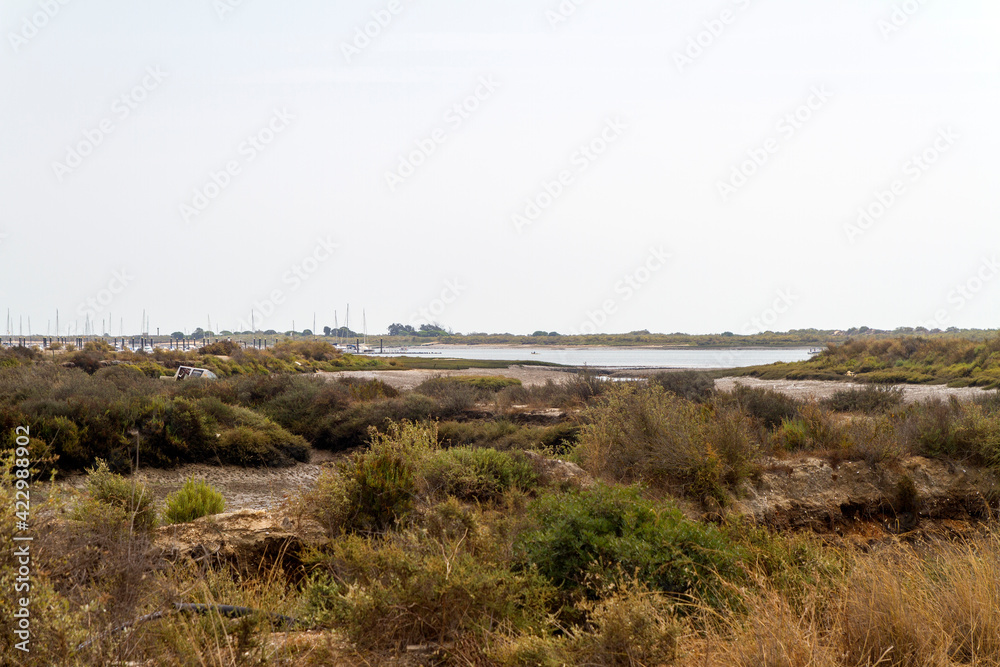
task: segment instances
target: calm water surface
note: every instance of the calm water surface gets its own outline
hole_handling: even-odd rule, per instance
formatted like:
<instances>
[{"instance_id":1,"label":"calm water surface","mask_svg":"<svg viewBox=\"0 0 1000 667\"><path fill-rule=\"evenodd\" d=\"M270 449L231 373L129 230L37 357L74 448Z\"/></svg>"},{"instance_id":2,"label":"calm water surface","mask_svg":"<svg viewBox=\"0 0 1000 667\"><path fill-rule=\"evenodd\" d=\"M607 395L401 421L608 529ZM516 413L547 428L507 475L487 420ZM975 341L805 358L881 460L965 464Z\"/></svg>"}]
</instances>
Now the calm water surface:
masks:
<instances>
[{"instance_id":1,"label":"calm water surface","mask_svg":"<svg viewBox=\"0 0 1000 667\"><path fill-rule=\"evenodd\" d=\"M590 366L604 368L678 368L683 369L730 368L806 360L811 357L809 348L778 348L758 349L748 348L726 349L628 349L604 347L547 348L537 347L512 348L480 346L421 346L409 348L407 352L392 352L381 356L414 356L436 358L453 358L481 360L528 361L541 361L573 366Z\"/></svg>"}]
</instances>

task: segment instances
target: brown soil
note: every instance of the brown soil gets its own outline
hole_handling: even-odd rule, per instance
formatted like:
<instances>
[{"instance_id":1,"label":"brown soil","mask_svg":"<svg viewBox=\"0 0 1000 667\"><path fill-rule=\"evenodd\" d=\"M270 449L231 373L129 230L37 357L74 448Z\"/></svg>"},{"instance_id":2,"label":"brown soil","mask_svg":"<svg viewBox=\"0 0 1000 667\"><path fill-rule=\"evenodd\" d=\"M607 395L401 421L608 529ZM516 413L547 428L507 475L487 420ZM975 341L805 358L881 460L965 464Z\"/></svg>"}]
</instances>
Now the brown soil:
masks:
<instances>
[{"instance_id":1,"label":"brown soil","mask_svg":"<svg viewBox=\"0 0 1000 667\"><path fill-rule=\"evenodd\" d=\"M760 479L744 485L739 498L729 511L752 518L756 523L784 529L805 529L849 535L868 543L894 535L920 534L977 521L995 516L1000 498L1000 481L993 472L944 461L914 456L874 467L863 461L840 462L809 456L786 460L772 459L766 461Z\"/></svg>"}]
</instances>

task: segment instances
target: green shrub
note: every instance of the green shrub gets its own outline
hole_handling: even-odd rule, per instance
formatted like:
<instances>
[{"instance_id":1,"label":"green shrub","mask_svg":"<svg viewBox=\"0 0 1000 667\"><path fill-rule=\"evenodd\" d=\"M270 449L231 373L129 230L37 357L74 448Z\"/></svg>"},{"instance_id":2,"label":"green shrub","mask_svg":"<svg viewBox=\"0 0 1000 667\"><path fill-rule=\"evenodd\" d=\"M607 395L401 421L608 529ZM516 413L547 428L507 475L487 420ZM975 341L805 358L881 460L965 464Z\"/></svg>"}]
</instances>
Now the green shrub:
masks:
<instances>
[{"instance_id":1,"label":"green shrub","mask_svg":"<svg viewBox=\"0 0 1000 667\"><path fill-rule=\"evenodd\" d=\"M730 597L726 583L741 580L740 553L714 526L688 520L673 506L658 508L642 497L636 489L598 485L590 490L546 495L532 502L527 509L533 524L518 537L517 546L523 562L534 566L553 583L566 591L593 599L604 597L624 580L632 577L662 592L681 597L695 596L712 605L724 604Z\"/></svg>"},{"instance_id":2,"label":"green shrub","mask_svg":"<svg viewBox=\"0 0 1000 667\"><path fill-rule=\"evenodd\" d=\"M359 380L355 378L344 377L339 379L339 383L347 387L352 398L359 401L366 401L389 398L395 398L400 395L398 390L379 379Z\"/></svg>"},{"instance_id":3,"label":"green shrub","mask_svg":"<svg viewBox=\"0 0 1000 667\"><path fill-rule=\"evenodd\" d=\"M213 343L200 347L197 351L202 354L229 356L235 353L240 347L239 343L229 340L220 340Z\"/></svg>"},{"instance_id":4,"label":"green shrub","mask_svg":"<svg viewBox=\"0 0 1000 667\"><path fill-rule=\"evenodd\" d=\"M417 487L417 474L422 461L437 445L437 436L434 425L404 423L390 424L385 434L371 429L369 449L338 464L337 469L323 473L306 501L313 515L332 536L346 532L383 532L397 525L413 508Z\"/></svg>"},{"instance_id":5,"label":"green shrub","mask_svg":"<svg viewBox=\"0 0 1000 667\"><path fill-rule=\"evenodd\" d=\"M523 384L519 379L502 376L460 375L437 377L426 380L417 387L416 391L433 396L442 396L457 387L468 387L485 392L495 393L509 387L518 387Z\"/></svg>"},{"instance_id":6,"label":"green shrub","mask_svg":"<svg viewBox=\"0 0 1000 667\"><path fill-rule=\"evenodd\" d=\"M851 420L847 428L847 437L848 443L847 452L849 456L863 459L873 467L886 462L899 459L906 451L902 438L898 428L897 420L885 414L865 416L857 416Z\"/></svg>"},{"instance_id":7,"label":"green shrub","mask_svg":"<svg viewBox=\"0 0 1000 667\"><path fill-rule=\"evenodd\" d=\"M831 410L845 412L850 411L871 413L888 411L902 404L904 397L903 389L899 387L870 385L859 388L851 388L837 391L828 399L824 402Z\"/></svg>"},{"instance_id":8,"label":"green shrub","mask_svg":"<svg viewBox=\"0 0 1000 667\"><path fill-rule=\"evenodd\" d=\"M509 631L536 631L544 625L547 603L553 593L545 580L530 570L516 572L485 554L471 552L462 539L416 541L406 536L386 540L349 536L334 543L327 566L330 577L320 581L324 590L313 593L314 606L326 611L327 618L339 621L338 625L357 646L368 649L402 648L410 644L453 642L468 635L483 637L502 629Z\"/></svg>"},{"instance_id":9,"label":"green shrub","mask_svg":"<svg viewBox=\"0 0 1000 667\"><path fill-rule=\"evenodd\" d=\"M869 372L859 376L860 379L866 382L881 384L918 384L931 383L935 381L935 376L931 374L899 369L893 370L880 370Z\"/></svg>"},{"instance_id":10,"label":"green shrub","mask_svg":"<svg viewBox=\"0 0 1000 667\"><path fill-rule=\"evenodd\" d=\"M447 446L468 446L501 450L540 450L559 455L568 454L579 440L580 430L579 426L570 422L557 423L551 426L541 426L514 422L506 418L497 419L480 419L461 422L453 421L440 422L438 427L441 443Z\"/></svg>"},{"instance_id":11,"label":"green shrub","mask_svg":"<svg viewBox=\"0 0 1000 667\"><path fill-rule=\"evenodd\" d=\"M421 473L429 490L433 493L441 493L465 500L489 501L497 499L511 488L529 490L537 486L538 476L531 463L523 454L503 452L491 449L479 449L460 447L435 452L423 462Z\"/></svg>"},{"instance_id":12,"label":"green shrub","mask_svg":"<svg viewBox=\"0 0 1000 667\"><path fill-rule=\"evenodd\" d=\"M87 487L91 500L98 505L108 510L106 514L108 521L112 521L124 528L130 527L139 532L151 532L156 526L156 518L152 495L145 484L111 472L106 462L98 458L94 467L87 469ZM86 504L77 509L77 517L82 518L95 508Z\"/></svg>"},{"instance_id":13,"label":"green shrub","mask_svg":"<svg viewBox=\"0 0 1000 667\"><path fill-rule=\"evenodd\" d=\"M657 385L642 387L620 385L607 390L597 403L584 413L585 423L575 452L582 466L594 475L625 483L640 481L659 488L678 491L700 499L709 496L724 505L728 499L727 486L732 487L754 471L760 447L750 431L745 417L737 410L722 405L713 413L708 406L701 407L667 392Z\"/></svg>"},{"instance_id":14,"label":"green shrub","mask_svg":"<svg viewBox=\"0 0 1000 667\"><path fill-rule=\"evenodd\" d=\"M696 402L703 402L711 398L715 391L713 378L701 371L683 371L661 372L651 375L648 382L660 385L666 390L683 398Z\"/></svg>"},{"instance_id":15,"label":"green shrub","mask_svg":"<svg viewBox=\"0 0 1000 667\"><path fill-rule=\"evenodd\" d=\"M849 449L850 439L846 425L817 403L806 403L799 408L799 414L796 418L783 420L781 427L775 432L774 436L783 448L790 451L801 450L818 450L830 452L843 452ZM855 435L863 432L858 430Z\"/></svg>"},{"instance_id":16,"label":"green shrub","mask_svg":"<svg viewBox=\"0 0 1000 667\"><path fill-rule=\"evenodd\" d=\"M782 421L794 419L798 413L799 402L789 396L773 390L742 385L737 385L732 396L743 411L760 422L766 428L773 429L781 425Z\"/></svg>"},{"instance_id":17,"label":"green shrub","mask_svg":"<svg viewBox=\"0 0 1000 667\"><path fill-rule=\"evenodd\" d=\"M910 450L921 455L932 457L948 456L952 457L959 453L958 415L961 409L957 402L946 402L936 399L913 406L902 428Z\"/></svg>"},{"instance_id":18,"label":"green shrub","mask_svg":"<svg viewBox=\"0 0 1000 667\"><path fill-rule=\"evenodd\" d=\"M164 517L168 524L188 522L201 517L223 512L225 503L222 495L205 481L188 478L181 489L167 497Z\"/></svg>"},{"instance_id":19,"label":"green shrub","mask_svg":"<svg viewBox=\"0 0 1000 667\"><path fill-rule=\"evenodd\" d=\"M315 447L337 451L364 445L371 428L386 429L391 422L410 421L423 421L439 416L442 412L437 402L432 398L421 394L409 393L398 398L355 403L345 410L325 415L316 424L312 441Z\"/></svg>"}]
</instances>

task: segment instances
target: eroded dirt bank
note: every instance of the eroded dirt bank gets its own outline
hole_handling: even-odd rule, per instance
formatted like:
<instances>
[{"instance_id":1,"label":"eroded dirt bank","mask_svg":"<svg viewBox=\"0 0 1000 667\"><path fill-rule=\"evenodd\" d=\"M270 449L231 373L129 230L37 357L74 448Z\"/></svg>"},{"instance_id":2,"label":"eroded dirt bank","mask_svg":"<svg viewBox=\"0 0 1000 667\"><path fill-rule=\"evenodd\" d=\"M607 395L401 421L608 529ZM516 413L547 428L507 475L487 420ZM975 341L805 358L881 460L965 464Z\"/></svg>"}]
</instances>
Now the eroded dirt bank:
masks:
<instances>
[{"instance_id":1,"label":"eroded dirt bank","mask_svg":"<svg viewBox=\"0 0 1000 667\"><path fill-rule=\"evenodd\" d=\"M892 535L905 534L918 529L933 530L995 517L1000 501L1000 480L990 471L923 457L910 457L889 463L872 466L863 460L838 462L816 457L803 457L792 460L766 460L759 480L744 485L730 512L748 517L756 523L782 529L804 529L850 535L870 540Z\"/></svg>"}]
</instances>

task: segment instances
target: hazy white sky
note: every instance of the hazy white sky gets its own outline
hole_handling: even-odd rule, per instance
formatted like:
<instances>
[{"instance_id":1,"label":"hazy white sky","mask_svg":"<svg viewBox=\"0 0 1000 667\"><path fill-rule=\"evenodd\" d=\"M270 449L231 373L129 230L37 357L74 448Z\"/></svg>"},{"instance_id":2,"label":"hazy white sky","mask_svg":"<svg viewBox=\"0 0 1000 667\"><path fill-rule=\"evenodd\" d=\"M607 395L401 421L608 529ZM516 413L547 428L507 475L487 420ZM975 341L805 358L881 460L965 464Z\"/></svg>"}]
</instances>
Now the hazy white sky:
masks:
<instances>
[{"instance_id":1,"label":"hazy white sky","mask_svg":"<svg viewBox=\"0 0 1000 667\"><path fill-rule=\"evenodd\" d=\"M0 306L38 333L77 321L110 319L136 333L145 307L153 329L240 328L280 329L331 326L351 303L351 326L381 333L392 322L438 322L457 331L749 332L765 329L925 326L998 327L1000 197L1000 3L977 0L728 0L700 2L637 0L388 0L341 2L314 0L5 0L0 7Z\"/></svg>"}]
</instances>

